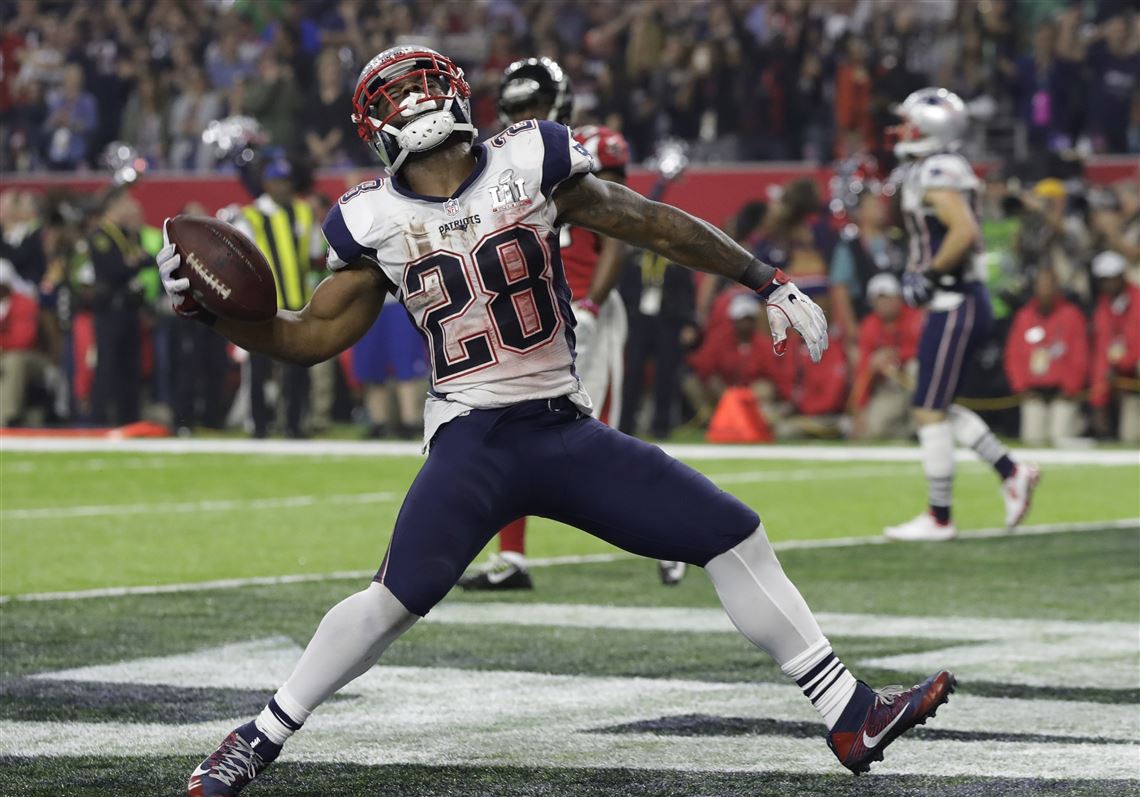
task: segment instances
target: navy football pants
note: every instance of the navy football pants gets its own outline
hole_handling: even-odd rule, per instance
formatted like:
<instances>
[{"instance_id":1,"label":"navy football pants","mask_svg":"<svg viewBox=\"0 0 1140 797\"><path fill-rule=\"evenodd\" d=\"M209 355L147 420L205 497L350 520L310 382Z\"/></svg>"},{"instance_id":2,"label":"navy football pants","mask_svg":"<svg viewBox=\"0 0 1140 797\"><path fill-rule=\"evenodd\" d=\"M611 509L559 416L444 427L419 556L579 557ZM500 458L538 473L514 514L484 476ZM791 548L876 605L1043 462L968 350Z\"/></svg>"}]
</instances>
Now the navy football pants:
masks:
<instances>
[{"instance_id":1,"label":"navy football pants","mask_svg":"<svg viewBox=\"0 0 1140 797\"><path fill-rule=\"evenodd\" d=\"M429 455L403 502L387 554L374 580L384 584L410 612L424 616L452 587L469 564L501 527L521 516L541 516L572 525L632 553L654 559L682 561L700 566L747 538L760 525L757 514L696 471L669 456L656 447L627 436L579 412L567 398L523 402L503 409L473 411L444 425L433 439Z\"/></svg>"},{"instance_id":2,"label":"navy football pants","mask_svg":"<svg viewBox=\"0 0 1140 797\"><path fill-rule=\"evenodd\" d=\"M928 311L920 337L918 353L919 369L916 389L912 401L913 407L931 410L945 410L957 395L971 361L979 348L989 339L994 324L988 290L980 282L965 286L963 303L951 310L942 312Z\"/></svg>"}]
</instances>

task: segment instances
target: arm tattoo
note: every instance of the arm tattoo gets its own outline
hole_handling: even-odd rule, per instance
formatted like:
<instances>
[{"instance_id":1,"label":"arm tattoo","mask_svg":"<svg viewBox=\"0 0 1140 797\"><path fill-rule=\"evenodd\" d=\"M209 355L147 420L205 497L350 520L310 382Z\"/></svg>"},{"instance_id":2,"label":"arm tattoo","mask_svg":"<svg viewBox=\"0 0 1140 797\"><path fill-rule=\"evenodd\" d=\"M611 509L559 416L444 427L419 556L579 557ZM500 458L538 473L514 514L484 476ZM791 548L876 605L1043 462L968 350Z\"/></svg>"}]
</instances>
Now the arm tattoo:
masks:
<instances>
[{"instance_id":1,"label":"arm tattoo","mask_svg":"<svg viewBox=\"0 0 1140 797\"><path fill-rule=\"evenodd\" d=\"M560 212L556 223L572 223L653 251L683 266L731 278L757 289L770 282L775 269L762 263L718 228L675 207L649 200L622 185L603 181L588 175L567 182L554 195Z\"/></svg>"}]
</instances>

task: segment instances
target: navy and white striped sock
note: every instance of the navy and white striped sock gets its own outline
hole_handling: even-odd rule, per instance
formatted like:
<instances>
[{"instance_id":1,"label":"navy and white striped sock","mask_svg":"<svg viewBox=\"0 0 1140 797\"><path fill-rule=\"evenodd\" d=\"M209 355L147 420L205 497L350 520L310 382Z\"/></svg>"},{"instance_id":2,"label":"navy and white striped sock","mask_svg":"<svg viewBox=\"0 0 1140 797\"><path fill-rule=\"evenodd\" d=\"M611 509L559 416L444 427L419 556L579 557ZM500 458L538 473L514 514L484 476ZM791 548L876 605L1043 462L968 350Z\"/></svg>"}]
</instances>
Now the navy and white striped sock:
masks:
<instances>
[{"instance_id":1,"label":"navy and white striped sock","mask_svg":"<svg viewBox=\"0 0 1140 797\"><path fill-rule=\"evenodd\" d=\"M302 727L304 721L307 717L307 712L297 711L298 706L291 712L287 712L280 704L279 699L281 695L279 691L269 702L255 721L256 727L275 744L282 745L294 733ZM295 718L301 713L305 714L299 719ZM286 699L286 703L292 702Z\"/></svg>"},{"instance_id":2,"label":"navy and white striped sock","mask_svg":"<svg viewBox=\"0 0 1140 797\"><path fill-rule=\"evenodd\" d=\"M803 653L782 666L783 672L794 680L822 717L829 730L833 728L856 690L857 681L833 652L828 639L822 638Z\"/></svg>"}]
</instances>

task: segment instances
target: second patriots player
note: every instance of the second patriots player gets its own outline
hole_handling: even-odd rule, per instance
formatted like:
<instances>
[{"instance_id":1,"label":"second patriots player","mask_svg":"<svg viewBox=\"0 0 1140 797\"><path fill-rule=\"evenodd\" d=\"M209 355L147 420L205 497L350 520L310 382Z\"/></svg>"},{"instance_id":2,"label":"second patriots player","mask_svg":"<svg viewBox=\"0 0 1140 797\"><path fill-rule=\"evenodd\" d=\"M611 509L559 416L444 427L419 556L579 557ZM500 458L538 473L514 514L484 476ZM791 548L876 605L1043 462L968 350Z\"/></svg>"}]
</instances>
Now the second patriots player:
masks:
<instances>
[{"instance_id":1,"label":"second patriots player","mask_svg":"<svg viewBox=\"0 0 1140 797\"><path fill-rule=\"evenodd\" d=\"M383 51L365 66L353 97L353 121L388 171L343 195L323 223L333 275L320 284L306 308L258 324L215 319L192 298L174 246L165 246L158 258L165 286L179 314L208 322L241 347L305 365L333 357L370 329L389 291L403 303L428 342L433 371L424 424L429 453L401 507L386 554L371 584L329 610L285 684L256 718L232 731L190 776L188 797L233 797L257 777L320 704L375 664L387 647L443 598L494 533L509 519L532 514L562 521L642 556L683 561L705 568L732 622L752 643L772 656L812 703L828 728L827 742L844 767L864 772L899 734L930 717L954 688L954 676L943 670L913 688L876 690L856 680L837 657L797 589L784 574L757 514L685 464L590 417L590 402L574 369L574 320L558 242L558 228L568 223L652 249L671 261L734 278L763 297L778 350L794 327L817 363L828 341L824 314L781 273L751 255L710 224L591 175L592 159L561 124L530 119L514 125L482 145L473 143L468 84L453 61L426 47L404 46Z\"/></svg>"},{"instance_id":2,"label":"second patriots player","mask_svg":"<svg viewBox=\"0 0 1140 797\"><path fill-rule=\"evenodd\" d=\"M902 119L895 151L902 160L901 207L909 242L909 253L903 293L909 305L928 309L918 350L919 374L912 402L928 487L929 509L908 522L885 529L887 538L909 541L943 541L957 536L951 512L956 443L973 449L981 459L993 466L1002 481L1006 526L1015 527L1026 515L1040 474L1033 464L1014 462L1009 452L978 415L954 402L976 349L989 337L993 322L988 292L978 272L983 243L975 209L981 186L968 162L957 153L968 126L967 110L959 96L942 88L928 88L911 93L896 111Z\"/></svg>"}]
</instances>

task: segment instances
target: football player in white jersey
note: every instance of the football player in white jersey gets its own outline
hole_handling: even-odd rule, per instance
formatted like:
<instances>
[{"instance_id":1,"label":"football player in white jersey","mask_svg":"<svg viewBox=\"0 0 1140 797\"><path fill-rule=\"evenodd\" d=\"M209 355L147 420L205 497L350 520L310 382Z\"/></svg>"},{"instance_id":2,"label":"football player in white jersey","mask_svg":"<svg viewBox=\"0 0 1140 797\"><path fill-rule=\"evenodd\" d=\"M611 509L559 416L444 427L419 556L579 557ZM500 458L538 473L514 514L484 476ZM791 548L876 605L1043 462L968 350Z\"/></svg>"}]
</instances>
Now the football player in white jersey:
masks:
<instances>
[{"instance_id":1,"label":"football player in white jersey","mask_svg":"<svg viewBox=\"0 0 1140 797\"><path fill-rule=\"evenodd\" d=\"M319 704L374 665L387 647L445 596L474 557L508 519L535 514L568 523L640 555L704 566L734 624L755 645L770 654L818 710L828 729L827 741L844 767L863 772L899 734L930 717L954 689L954 676L943 670L911 689L875 691L851 675L834 653L800 594L783 572L755 512L658 448L622 434L590 417L591 403L574 370L574 322L558 248L558 227L568 222L651 249L674 262L728 276L755 290L765 300L777 351L784 348L789 328L800 333L814 362L828 344L824 314L780 272L759 261L710 224L591 175L591 157L562 124L529 119L476 146L464 74L450 60L429 48L406 46L383 51L364 68L354 95L354 123L387 168L387 175L364 183L342 196L324 223L332 272L301 312L281 311L269 322L246 323L214 318L192 298L174 246L165 246L158 259L166 288L180 314L208 322L241 347L305 365L332 357L370 329L388 292L395 292L427 339L434 373L425 418L426 461L403 502L385 558L371 584L328 611L292 673L257 718L235 729L190 776L189 797L232 797L257 777Z\"/></svg>"},{"instance_id":2,"label":"football player in white jersey","mask_svg":"<svg viewBox=\"0 0 1140 797\"><path fill-rule=\"evenodd\" d=\"M909 240L908 266L904 278L904 296L910 305L928 309L918 350L919 373L912 405L928 487L928 509L910 521L884 530L888 538L907 541L943 541L957 536L951 510L955 442L970 448L995 468L1002 481L1006 526L1013 528L1025 517L1040 474L1034 464L1016 463L978 414L953 403L975 352L989 337L992 327L991 302L980 272L983 243L976 210L980 199L980 183L966 159L957 153L969 124L967 111L960 97L942 88L928 88L911 93L897 110L902 120L895 151L902 159L901 207Z\"/></svg>"}]
</instances>

